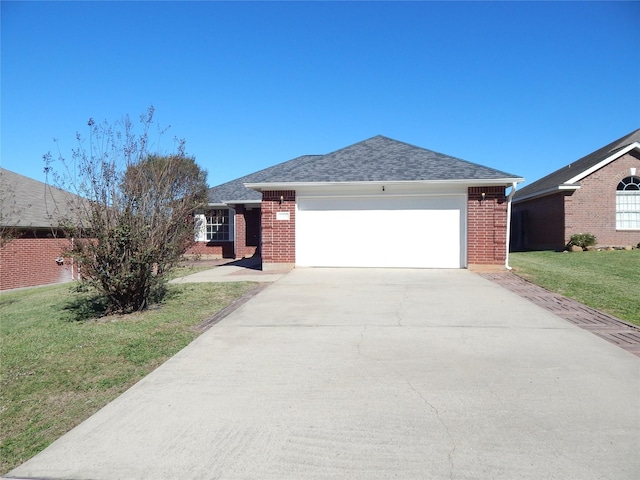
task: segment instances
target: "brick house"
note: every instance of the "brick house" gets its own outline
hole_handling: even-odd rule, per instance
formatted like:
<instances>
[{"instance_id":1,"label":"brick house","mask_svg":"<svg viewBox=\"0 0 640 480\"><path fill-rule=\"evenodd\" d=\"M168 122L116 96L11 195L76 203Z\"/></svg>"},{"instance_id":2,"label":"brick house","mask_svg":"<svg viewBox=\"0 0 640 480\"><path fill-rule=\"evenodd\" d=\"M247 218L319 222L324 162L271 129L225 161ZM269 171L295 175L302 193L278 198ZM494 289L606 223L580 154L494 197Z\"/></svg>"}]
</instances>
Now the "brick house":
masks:
<instances>
[{"instance_id":1,"label":"brick house","mask_svg":"<svg viewBox=\"0 0 640 480\"><path fill-rule=\"evenodd\" d=\"M209 210L197 213L200 226L197 245L188 252L206 257L241 258L260 254L264 270L287 269L295 266L362 267L464 268L474 264L505 264L507 260L510 197L505 194L507 186L513 192L517 183L524 180L514 175L381 136L377 136L325 155L305 155L212 188L209 192Z\"/></svg>"},{"instance_id":2,"label":"brick house","mask_svg":"<svg viewBox=\"0 0 640 480\"><path fill-rule=\"evenodd\" d=\"M4 169L0 168L0 187L2 191L1 205L2 213L1 217L3 234L12 233L7 242L5 237L0 245L0 290L37 286L65 282L77 277L77 272L70 258L62 258L62 253L69 245L69 240L61 237L61 233L54 227L54 219L67 204L70 194L46 184Z\"/></svg>"},{"instance_id":3,"label":"brick house","mask_svg":"<svg viewBox=\"0 0 640 480\"><path fill-rule=\"evenodd\" d=\"M512 250L532 250L563 249L574 233L590 233L596 236L599 245L617 246L636 245L640 242L640 128L611 143L518 190L513 197L512 234Z\"/></svg>"}]
</instances>

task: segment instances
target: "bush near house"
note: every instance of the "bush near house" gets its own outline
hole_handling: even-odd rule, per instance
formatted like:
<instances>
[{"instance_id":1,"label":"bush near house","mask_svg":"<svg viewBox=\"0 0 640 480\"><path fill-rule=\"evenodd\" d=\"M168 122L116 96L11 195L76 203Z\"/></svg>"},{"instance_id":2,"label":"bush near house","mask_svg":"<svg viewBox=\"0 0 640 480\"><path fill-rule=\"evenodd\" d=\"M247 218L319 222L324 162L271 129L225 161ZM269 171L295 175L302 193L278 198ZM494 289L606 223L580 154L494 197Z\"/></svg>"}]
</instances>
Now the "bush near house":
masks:
<instances>
[{"instance_id":1,"label":"bush near house","mask_svg":"<svg viewBox=\"0 0 640 480\"><path fill-rule=\"evenodd\" d=\"M586 249L586 247L596 245L598 239L593 235L589 233L579 233L571 235L570 240L567 246L577 246L583 248L581 249Z\"/></svg>"}]
</instances>

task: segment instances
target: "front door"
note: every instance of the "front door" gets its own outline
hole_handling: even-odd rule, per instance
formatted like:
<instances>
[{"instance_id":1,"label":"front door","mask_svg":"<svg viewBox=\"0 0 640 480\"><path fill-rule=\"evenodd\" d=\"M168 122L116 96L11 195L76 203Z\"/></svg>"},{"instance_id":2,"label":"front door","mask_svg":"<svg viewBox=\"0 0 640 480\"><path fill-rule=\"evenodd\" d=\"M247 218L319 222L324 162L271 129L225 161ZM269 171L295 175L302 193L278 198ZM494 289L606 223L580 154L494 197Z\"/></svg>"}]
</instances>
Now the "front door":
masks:
<instances>
[{"instance_id":1,"label":"front door","mask_svg":"<svg viewBox=\"0 0 640 480\"><path fill-rule=\"evenodd\" d=\"M254 246L258 247L260 245L261 227L261 210L258 208L249 210L245 210L246 233L245 244L247 246Z\"/></svg>"}]
</instances>

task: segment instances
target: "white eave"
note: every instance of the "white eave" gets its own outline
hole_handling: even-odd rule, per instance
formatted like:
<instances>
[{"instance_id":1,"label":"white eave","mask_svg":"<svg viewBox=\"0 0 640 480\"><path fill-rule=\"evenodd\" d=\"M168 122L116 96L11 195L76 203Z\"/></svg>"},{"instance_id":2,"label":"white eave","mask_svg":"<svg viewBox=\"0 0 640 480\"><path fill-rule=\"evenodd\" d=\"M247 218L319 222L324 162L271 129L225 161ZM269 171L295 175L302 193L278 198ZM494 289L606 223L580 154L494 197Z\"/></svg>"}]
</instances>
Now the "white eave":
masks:
<instances>
[{"instance_id":1,"label":"white eave","mask_svg":"<svg viewBox=\"0 0 640 480\"><path fill-rule=\"evenodd\" d=\"M577 191L581 186L573 184L575 185L562 184L549 188L545 190L533 192L531 194L525 195L513 200L513 203L518 203L529 199L541 197L554 194L559 192L566 191Z\"/></svg>"},{"instance_id":2,"label":"white eave","mask_svg":"<svg viewBox=\"0 0 640 480\"><path fill-rule=\"evenodd\" d=\"M245 187L258 191L273 190L294 190L302 188L318 188L371 186L411 185L417 185L421 184L428 185L449 185L486 186L510 186L514 183L521 183L525 178L515 177L513 178L485 179L466 179L444 180L426 180L404 181L368 181L346 182L274 182L252 183L243 183Z\"/></svg>"},{"instance_id":3,"label":"white eave","mask_svg":"<svg viewBox=\"0 0 640 480\"><path fill-rule=\"evenodd\" d=\"M565 182L565 184L573 184L577 182L610 163L618 158L635 149L636 150L640 151L640 142L635 142L630 144L618 151L614 153L588 169L581 172L577 175Z\"/></svg>"},{"instance_id":4,"label":"white eave","mask_svg":"<svg viewBox=\"0 0 640 480\"><path fill-rule=\"evenodd\" d=\"M226 205L261 205L261 200L257 199L259 200L225 200L224 203Z\"/></svg>"}]
</instances>

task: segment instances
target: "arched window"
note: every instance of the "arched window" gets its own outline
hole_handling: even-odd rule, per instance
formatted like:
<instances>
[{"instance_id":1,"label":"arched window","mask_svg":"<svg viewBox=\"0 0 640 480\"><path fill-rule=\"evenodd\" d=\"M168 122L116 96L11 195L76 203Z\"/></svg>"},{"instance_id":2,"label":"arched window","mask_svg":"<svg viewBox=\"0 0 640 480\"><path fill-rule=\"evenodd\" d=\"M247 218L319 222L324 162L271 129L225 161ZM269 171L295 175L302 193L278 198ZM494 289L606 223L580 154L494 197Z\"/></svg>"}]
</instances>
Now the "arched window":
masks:
<instances>
[{"instance_id":1,"label":"arched window","mask_svg":"<svg viewBox=\"0 0 640 480\"><path fill-rule=\"evenodd\" d=\"M616 196L616 229L640 229L640 177L636 176L629 176L620 181L617 187Z\"/></svg>"}]
</instances>

